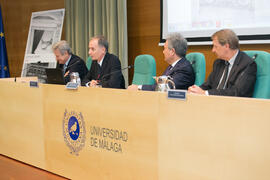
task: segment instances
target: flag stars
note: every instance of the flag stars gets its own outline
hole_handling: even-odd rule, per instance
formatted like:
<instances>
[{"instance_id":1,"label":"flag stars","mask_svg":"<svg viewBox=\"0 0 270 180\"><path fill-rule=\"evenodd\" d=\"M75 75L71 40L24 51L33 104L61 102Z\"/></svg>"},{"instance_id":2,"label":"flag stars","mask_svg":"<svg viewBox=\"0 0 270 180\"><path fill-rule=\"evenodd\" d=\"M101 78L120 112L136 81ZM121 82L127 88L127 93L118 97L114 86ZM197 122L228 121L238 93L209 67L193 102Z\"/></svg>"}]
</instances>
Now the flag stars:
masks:
<instances>
[{"instance_id":1,"label":"flag stars","mask_svg":"<svg viewBox=\"0 0 270 180\"><path fill-rule=\"evenodd\" d=\"M0 36L1 38L4 37L4 33L2 32L0 32Z\"/></svg>"},{"instance_id":2,"label":"flag stars","mask_svg":"<svg viewBox=\"0 0 270 180\"><path fill-rule=\"evenodd\" d=\"M5 71L9 70L8 69L7 66L4 66L3 69ZM2 67L1 66L0 64L0 71Z\"/></svg>"}]
</instances>

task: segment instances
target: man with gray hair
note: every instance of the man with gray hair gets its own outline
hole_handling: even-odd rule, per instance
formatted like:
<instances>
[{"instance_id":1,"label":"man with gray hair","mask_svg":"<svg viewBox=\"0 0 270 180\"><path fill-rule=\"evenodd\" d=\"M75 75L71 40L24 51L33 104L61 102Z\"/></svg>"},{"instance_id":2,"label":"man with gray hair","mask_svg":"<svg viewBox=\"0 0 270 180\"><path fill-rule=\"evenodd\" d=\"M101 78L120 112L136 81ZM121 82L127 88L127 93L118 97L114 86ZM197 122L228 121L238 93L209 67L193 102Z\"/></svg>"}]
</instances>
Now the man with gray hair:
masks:
<instances>
[{"instance_id":1,"label":"man with gray hair","mask_svg":"<svg viewBox=\"0 0 270 180\"><path fill-rule=\"evenodd\" d=\"M55 55L56 59L58 63L59 68L62 68L65 81L65 83L69 82L70 80L69 74L73 72L78 72L81 79L83 79L85 75L86 75L88 71L84 61L79 57L73 54L72 53L71 49L67 41L62 40L54 44L52 48Z\"/></svg>"},{"instance_id":2,"label":"man with gray hair","mask_svg":"<svg viewBox=\"0 0 270 180\"><path fill-rule=\"evenodd\" d=\"M195 78L194 72L192 67L189 61L187 61L185 57L187 49L187 42L185 38L179 33L171 33L167 38L165 43L163 52L164 56L164 59L169 65L164 72L163 75L168 76L170 76L175 84L176 89L187 89L189 86L194 84ZM129 90L148 90L152 91L156 89L156 84L154 85L135 85L133 84L128 87Z\"/></svg>"}]
</instances>

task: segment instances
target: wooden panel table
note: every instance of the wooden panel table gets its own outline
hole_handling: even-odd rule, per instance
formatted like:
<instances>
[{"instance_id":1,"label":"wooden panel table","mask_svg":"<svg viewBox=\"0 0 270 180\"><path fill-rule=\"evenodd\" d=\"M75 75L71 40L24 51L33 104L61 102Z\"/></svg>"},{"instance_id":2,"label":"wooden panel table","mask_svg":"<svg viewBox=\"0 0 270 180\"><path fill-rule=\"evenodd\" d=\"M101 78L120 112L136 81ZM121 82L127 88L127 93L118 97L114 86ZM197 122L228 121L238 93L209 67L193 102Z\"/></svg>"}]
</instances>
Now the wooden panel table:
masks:
<instances>
[{"instance_id":1,"label":"wooden panel table","mask_svg":"<svg viewBox=\"0 0 270 180\"><path fill-rule=\"evenodd\" d=\"M257 99L212 96L210 97L188 94L186 101L167 99L166 93L121 90L101 88L89 88L81 87L77 90L68 90L59 85L41 85L37 88L31 88L25 84L9 82L0 82L0 154L7 156L71 179L192 179L210 180L215 179L225 180L255 179L266 180L270 178L269 166L270 168L270 146L268 142L270 137L270 101Z\"/></svg>"}]
</instances>

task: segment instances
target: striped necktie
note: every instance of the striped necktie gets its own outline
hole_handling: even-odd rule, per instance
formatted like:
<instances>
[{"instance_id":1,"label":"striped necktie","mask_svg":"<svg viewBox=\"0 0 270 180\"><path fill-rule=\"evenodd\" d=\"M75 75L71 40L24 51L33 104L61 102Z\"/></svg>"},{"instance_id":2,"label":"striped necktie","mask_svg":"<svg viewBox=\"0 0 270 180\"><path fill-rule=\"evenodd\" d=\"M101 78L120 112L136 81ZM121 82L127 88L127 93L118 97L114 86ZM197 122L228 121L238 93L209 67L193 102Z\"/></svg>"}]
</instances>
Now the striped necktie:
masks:
<instances>
[{"instance_id":1,"label":"striped necktie","mask_svg":"<svg viewBox=\"0 0 270 180\"><path fill-rule=\"evenodd\" d=\"M226 84L228 73L230 63L227 61L225 61L225 66L222 80L219 85L217 89L225 89L226 85L225 82Z\"/></svg>"},{"instance_id":2,"label":"striped necktie","mask_svg":"<svg viewBox=\"0 0 270 180\"><path fill-rule=\"evenodd\" d=\"M64 64L63 69L63 74L65 74L67 66L68 65Z\"/></svg>"}]
</instances>

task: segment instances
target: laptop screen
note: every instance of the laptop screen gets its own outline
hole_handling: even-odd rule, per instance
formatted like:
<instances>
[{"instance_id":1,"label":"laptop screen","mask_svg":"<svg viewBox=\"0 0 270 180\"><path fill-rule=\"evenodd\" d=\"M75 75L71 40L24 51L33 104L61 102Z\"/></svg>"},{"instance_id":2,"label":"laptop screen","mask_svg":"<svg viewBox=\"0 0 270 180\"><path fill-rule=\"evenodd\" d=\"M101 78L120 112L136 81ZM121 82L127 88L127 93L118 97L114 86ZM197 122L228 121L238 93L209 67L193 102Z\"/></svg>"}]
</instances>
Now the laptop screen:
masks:
<instances>
[{"instance_id":1,"label":"laptop screen","mask_svg":"<svg viewBox=\"0 0 270 180\"><path fill-rule=\"evenodd\" d=\"M46 71L47 79L47 83L50 84L62 84L62 85L66 84L63 76L63 72L62 69L58 68L46 68L45 71Z\"/></svg>"}]
</instances>

